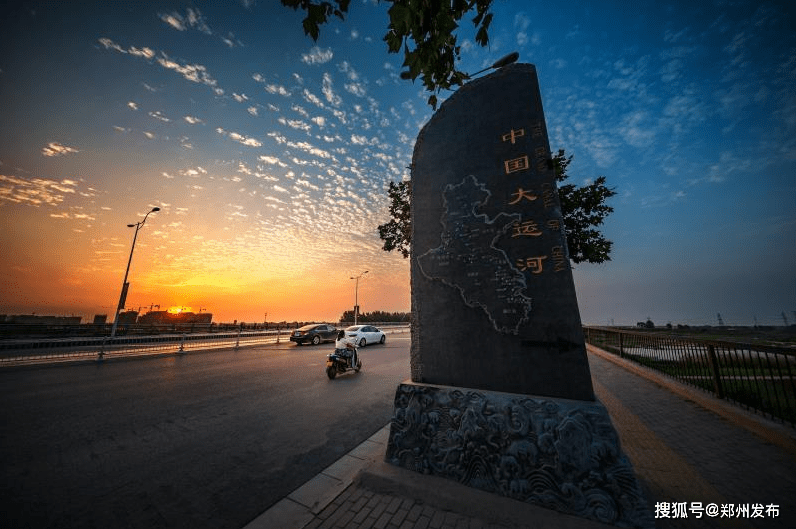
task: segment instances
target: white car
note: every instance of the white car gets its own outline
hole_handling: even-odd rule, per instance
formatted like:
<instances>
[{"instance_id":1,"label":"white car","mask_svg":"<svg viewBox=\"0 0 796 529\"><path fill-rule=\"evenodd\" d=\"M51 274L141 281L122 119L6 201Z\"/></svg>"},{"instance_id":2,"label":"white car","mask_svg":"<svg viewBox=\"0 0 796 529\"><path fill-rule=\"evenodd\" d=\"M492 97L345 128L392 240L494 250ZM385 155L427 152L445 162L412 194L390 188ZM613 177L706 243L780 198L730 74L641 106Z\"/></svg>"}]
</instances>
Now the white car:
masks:
<instances>
[{"instance_id":1,"label":"white car","mask_svg":"<svg viewBox=\"0 0 796 529\"><path fill-rule=\"evenodd\" d=\"M386 337L385 333L375 327L368 325L357 325L355 326L351 326L345 329L346 337L351 338L359 347L363 347L368 344L380 343L383 344L386 342Z\"/></svg>"}]
</instances>

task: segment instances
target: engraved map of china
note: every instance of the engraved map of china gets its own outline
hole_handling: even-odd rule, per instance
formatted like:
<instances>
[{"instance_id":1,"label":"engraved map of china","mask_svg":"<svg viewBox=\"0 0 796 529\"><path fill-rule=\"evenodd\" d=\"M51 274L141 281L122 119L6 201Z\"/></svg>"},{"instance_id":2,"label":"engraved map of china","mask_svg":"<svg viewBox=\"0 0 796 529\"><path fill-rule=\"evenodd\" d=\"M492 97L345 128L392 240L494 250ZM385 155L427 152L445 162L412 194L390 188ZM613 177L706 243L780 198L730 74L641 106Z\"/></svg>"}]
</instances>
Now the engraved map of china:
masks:
<instances>
[{"instance_id":1,"label":"engraved map of china","mask_svg":"<svg viewBox=\"0 0 796 529\"><path fill-rule=\"evenodd\" d=\"M486 214L477 213L478 208L486 204L491 194L472 174L457 185L447 185L443 191L444 209L441 221L443 225L440 246L431 249L417 258L423 275L457 289L468 306L482 308L498 332L517 334L521 325L528 320L533 300L524 294L527 286L523 273L516 269L505 252L496 246L497 241L520 219L520 215L501 213L490 220Z\"/></svg>"}]
</instances>

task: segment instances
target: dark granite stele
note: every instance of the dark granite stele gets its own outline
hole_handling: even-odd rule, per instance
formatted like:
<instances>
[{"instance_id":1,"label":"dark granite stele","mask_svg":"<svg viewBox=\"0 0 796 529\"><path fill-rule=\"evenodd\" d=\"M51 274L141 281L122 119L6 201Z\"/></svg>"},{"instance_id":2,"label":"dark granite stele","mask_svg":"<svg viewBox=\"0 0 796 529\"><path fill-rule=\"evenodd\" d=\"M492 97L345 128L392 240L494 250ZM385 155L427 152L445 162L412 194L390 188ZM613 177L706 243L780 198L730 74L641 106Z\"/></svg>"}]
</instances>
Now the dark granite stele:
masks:
<instances>
[{"instance_id":1,"label":"dark granite stele","mask_svg":"<svg viewBox=\"0 0 796 529\"><path fill-rule=\"evenodd\" d=\"M436 475L479 489L576 516L631 528L654 527L652 515L630 463L620 450L618 436L604 407L595 400L571 267L536 68L530 64L512 64L464 85L443 103L418 135L412 162L412 250L410 267L412 315L410 358L411 381L398 386L386 458L386 462L418 472Z\"/></svg>"},{"instance_id":2,"label":"dark granite stele","mask_svg":"<svg viewBox=\"0 0 796 529\"><path fill-rule=\"evenodd\" d=\"M631 464L620 450L619 440L605 408L599 402L524 395L417 383L405 381L396 390L395 407L385 460L391 464L418 472L447 478L471 487L569 514L621 527L638 528L654 528L654 520Z\"/></svg>"}]
</instances>

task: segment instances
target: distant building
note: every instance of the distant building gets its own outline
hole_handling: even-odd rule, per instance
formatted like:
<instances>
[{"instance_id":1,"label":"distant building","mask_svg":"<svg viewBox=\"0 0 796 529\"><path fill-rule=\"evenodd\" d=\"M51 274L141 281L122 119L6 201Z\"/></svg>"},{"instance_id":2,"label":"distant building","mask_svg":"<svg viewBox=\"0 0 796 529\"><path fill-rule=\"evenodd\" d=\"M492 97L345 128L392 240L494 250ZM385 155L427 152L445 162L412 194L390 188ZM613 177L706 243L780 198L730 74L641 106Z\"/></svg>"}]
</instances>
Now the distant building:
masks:
<instances>
[{"instance_id":1,"label":"distant building","mask_svg":"<svg viewBox=\"0 0 796 529\"><path fill-rule=\"evenodd\" d=\"M93 323L95 325L103 325L107 323L107 314L98 314L94 316Z\"/></svg>"},{"instance_id":2,"label":"distant building","mask_svg":"<svg viewBox=\"0 0 796 529\"><path fill-rule=\"evenodd\" d=\"M135 324L137 320L138 316L138 311L132 310L121 312L118 315L118 324L131 325Z\"/></svg>"},{"instance_id":3,"label":"distant building","mask_svg":"<svg viewBox=\"0 0 796 529\"><path fill-rule=\"evenodd\" d=\"M81 321L81 317L77 316L61 317L63 316L41 316L33 314L34 315L10 315L5 317L5 323L35 325L80 325Z\"/></svg>"},{"instance_id":4,"label":"distant building","mask_svg":"<svg viewBox=\"0 0 796 529\"><path fill-rule=\"evenodd\" d=\"M210 324L212 321L212 313L202 312L198 313L190 312L185 312L173 313L166 311L150 311L138 318L138 324L166 325L175 324Z\"/></svg>"}]
</instances>

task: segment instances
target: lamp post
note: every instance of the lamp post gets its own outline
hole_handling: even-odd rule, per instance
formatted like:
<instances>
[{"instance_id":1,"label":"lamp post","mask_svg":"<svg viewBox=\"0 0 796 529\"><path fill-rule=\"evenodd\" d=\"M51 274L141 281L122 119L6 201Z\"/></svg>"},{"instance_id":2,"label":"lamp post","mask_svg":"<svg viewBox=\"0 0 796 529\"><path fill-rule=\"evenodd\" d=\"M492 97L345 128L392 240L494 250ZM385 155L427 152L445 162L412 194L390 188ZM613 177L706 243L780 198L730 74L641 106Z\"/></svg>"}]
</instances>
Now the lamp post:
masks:
<instances>
[{"instance_id":1,"label":"lamp post","mask_svg":"<svg viewBox=\"0 0 796 529\"><path fill-rule=\"evenodd\" d=\"M129 286L127 279L135 245L138 231L142 228L149 214L159 211L160 207L154 207L151 211L147 213L142 221L134 224L128 224L127 227L130 228L135 227L135 232L124 278L118 305L116 311L111 333L111 338L114 337L117 329L119 318L119 312L124 307Z\"/></svg>"},{"instance_id":2,"label":"lamp post","mask_svg":"<svg viewBox=\"0 0 796 529\"><path fill-rule=\"evenodd\" d=\"M498 69L513 63L517 61L519 57L519 53L515 51L503 57L495 62L491 65L473 74L465 74L466 78L470 79L479 74L491 69ZM413 79L412 74L408 71L404 71L400 73L400 78L406 80Z\"/></svg>"},{"instance_id":3,"label":"lamp post","mask_svg":"<svg viewBox=\"0 0 796 529\"><path fill-rule=\"evenodd\" d=\"M358 312L359 308L358 303L358 282L361 277L369 271L364 271L359 275L355 277L351 277L350 279L356 279L355 291L355 295L354 318L354 325L357 325L358 317Z\"/></svg>"}]
</instances>

